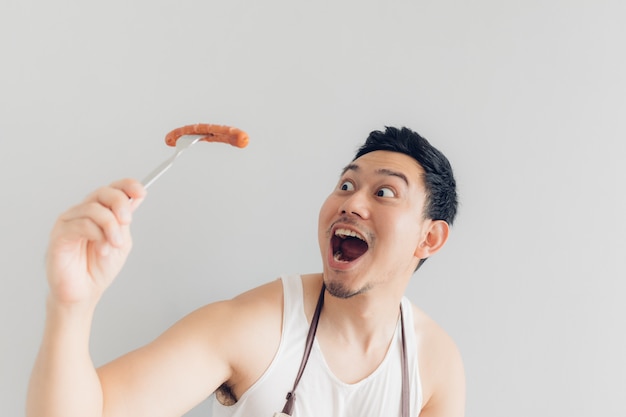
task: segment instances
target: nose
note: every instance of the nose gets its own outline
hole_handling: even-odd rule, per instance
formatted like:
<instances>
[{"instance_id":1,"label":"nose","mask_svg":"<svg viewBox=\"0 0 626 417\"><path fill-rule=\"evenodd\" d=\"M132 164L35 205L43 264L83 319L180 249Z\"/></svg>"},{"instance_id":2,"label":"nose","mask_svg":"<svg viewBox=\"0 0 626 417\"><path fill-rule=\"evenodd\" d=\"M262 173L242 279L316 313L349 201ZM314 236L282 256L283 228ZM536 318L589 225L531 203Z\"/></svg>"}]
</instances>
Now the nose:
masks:
<instances>
[{"instance_id":1,"label":"nose","mask_svg":"<svg viewBox=\"0 0 626 417\"><path fill-rule=\"evenodd\" d=\"M341 215L354 215L360 218L365 219L369 218L369 211L368 200L363 191L357 191L345 197L342 203L340 204L339 209Z\"/></svg>"}]
</instances>

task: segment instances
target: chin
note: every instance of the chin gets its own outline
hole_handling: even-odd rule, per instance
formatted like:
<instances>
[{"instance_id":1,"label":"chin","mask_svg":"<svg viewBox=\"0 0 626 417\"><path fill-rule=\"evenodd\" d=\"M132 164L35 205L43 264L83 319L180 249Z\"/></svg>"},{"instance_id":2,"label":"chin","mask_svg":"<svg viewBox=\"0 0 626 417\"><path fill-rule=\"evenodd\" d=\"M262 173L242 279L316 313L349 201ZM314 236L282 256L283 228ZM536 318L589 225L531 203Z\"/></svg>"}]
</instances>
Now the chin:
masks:
<instances>
[{"instance_id":1,"label":"chin","mask_svg":"<svg viewBox=\"0 0 626 417\"><path fill-rule=\"evenodd\" d=\"M371 286L367 285L355 289L345 284L347 283L336 281L326 282L326 289L329 294L337 298L348 299L366 292L369 291L370 287Z\"/></svg>"}]
</instances>

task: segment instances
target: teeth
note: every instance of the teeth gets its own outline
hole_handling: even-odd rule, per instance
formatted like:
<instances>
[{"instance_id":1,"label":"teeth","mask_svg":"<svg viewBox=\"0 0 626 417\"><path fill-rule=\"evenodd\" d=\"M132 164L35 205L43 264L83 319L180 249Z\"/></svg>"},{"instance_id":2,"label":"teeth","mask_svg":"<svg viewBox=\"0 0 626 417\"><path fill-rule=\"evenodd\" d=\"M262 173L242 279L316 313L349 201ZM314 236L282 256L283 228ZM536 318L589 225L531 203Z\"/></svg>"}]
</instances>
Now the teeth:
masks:
<instances>
[{"instance_id":1,"label":"teeth","mask_svg":"<svg viewBox=\"0 0 626 417\"><path fill-rule=\"evenodd\" d=\"M335 231L335 235L342 238L351 237L357 238L364 241L366 240L361 235L354 231L347 229L338 229Z\"/></svg>"}]
</instances>

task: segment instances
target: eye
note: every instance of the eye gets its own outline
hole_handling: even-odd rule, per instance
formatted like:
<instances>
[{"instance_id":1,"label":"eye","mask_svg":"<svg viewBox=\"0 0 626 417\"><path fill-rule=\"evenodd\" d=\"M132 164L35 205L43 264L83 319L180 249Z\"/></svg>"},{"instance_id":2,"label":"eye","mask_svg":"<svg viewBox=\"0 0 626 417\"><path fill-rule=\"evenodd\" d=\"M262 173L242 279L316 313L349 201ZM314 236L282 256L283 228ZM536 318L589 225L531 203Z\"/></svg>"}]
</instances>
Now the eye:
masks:
<instances>
[{"instance_id":1,"label":"eye","mask_svg":"<svg viewBox=\"0 0 626 417\"><path fill-rule=\"evenodd\" d=\"M386 187L382 187L377 191L376 196L380 197L384 197L388 198L395 197L396 194L395 193L391 188Z\"/></svg>"},{"instance_id":2,"label":"eye","mask_svg":"<svg viewBox=\"0 0 626 417\"><path fill-rule=\"evenodd\" d=\"M343 181L340 185L340 187L339 187L341 191L353 191L354 189L354 185L349 181Z\"/></svg>"}]
</instances>

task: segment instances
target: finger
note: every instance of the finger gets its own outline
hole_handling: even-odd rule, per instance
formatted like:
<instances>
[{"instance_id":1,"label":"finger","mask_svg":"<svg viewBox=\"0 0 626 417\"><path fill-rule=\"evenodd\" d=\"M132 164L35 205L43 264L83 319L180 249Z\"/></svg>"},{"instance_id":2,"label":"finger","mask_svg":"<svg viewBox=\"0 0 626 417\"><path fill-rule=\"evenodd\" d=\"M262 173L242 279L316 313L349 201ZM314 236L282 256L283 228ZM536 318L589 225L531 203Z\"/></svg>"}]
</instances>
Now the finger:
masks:
<instances>
[{"instance_id":1,"label":"finger","mask_svg":"<svg viewBox=\"0 0 626 417\"><path fill-rule=\"evenodd\" d=\"M106 187L102 187L90 195L86 200L98 203L112 211L117 218L119 223L125 225L130 223L132 219L132 212L139 206L145 195L145 191L140 183L133 180L121 180Z\"/></svg>"},{"instance_id":2,"label":"finger","mask_svg":"<svg viewBox=\"0 0 626 417\"><path fill-rule=\"evenodd\" d=\"M124 241L124 234L122 229L123 223L121 223L111 209L96 201L90 201L71 208L59 218L59 228L58 232L70 239L81 238L91 241L105 241L115 247L119 247L123 245Z\"/></svg>"},{"instance_id":3,"label":"finger","mask_svg":"<svg viewBox=\"0 0 626 417\"><path fill-rule=\"evenodd\" d=\"M114 182L109 186L120 190L124 192L130 199L137 200L142 200L146 196L147 192L143 185L138 181L134 179L127 178Z\"/></svg>"}]
</instances>

